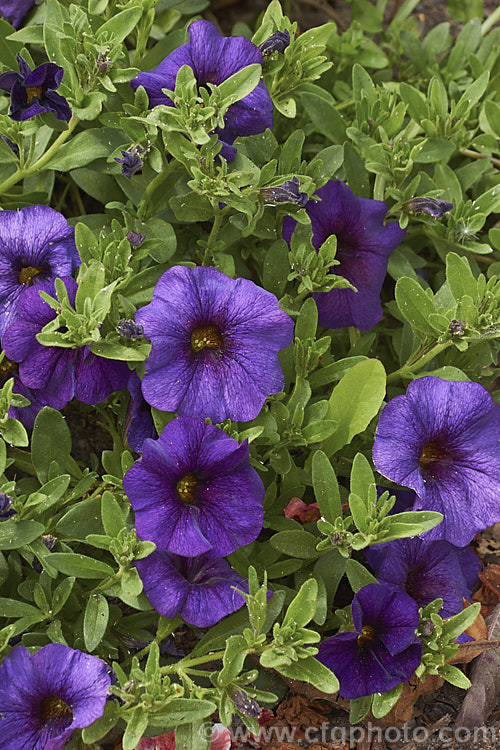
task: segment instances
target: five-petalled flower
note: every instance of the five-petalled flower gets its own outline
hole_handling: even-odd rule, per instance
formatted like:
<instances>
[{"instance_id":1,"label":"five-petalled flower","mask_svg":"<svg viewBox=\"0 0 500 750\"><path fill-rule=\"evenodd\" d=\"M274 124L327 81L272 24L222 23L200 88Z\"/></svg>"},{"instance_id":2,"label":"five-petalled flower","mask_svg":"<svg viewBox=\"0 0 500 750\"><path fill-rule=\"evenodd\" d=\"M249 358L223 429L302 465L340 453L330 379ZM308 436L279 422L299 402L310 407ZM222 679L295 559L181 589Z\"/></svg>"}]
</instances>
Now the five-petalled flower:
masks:
<instances>
[{"instance_id":1,"label":"five-petalled flower","mask_svg":"<svg viewBox=\"0 0 500 750\"><path fill-rule=\"evenodd\" d=\"M68 121L71 117L71 110L66 99L55 91L60 85L64 72L63 68L53 63L44 63L32 71L23 58L18 54L19 73L12 71L0 75L0 88L10 93L11 97L11 107L9 115L14 121L24 121L42 113L53 112L57 119Z\"/></svg>"}]
</instances>

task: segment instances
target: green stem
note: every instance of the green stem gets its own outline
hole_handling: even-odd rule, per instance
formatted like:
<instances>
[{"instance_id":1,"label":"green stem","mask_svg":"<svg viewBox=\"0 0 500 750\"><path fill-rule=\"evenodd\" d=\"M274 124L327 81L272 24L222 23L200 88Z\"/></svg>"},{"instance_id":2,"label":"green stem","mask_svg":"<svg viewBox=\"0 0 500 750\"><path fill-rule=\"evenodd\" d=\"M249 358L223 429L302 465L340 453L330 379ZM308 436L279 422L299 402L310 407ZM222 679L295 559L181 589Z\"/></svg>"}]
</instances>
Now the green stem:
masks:
<instances>
[{"instance_id":1,"label":"green stem","mask_svg":"<svg viewBox=\"0 0 500 750\"><path fill-rule=\"evenodd\" d=\"M144 194L137 212L137 217L142 221L145 217L149 203L153 194L156 190L163 182L171 171L176 163L172 158L171 162L165 165L161 172L159 172L147 186L144 192Z\"/></svg>"},{"instance_id":2,"label":"green stem","mask_svg":"<svg viewBox=\"0 0 500 750\"><path fill-rule=\"evenodd\" d=\"M27 160L26 158L25 165L27 167L29 167L33 158L34 153L36 145L36 134L31 135L30 144Z\"/></svg>"},{"instance_id":3,"label":"green stem","mask_svg":"<svg viewBox=\"0 0 500 750\"><path fill-rule=\"evenodd\" d=\"M185 667L190 669L200 664L208 663L213 661L220 660L224 657L225 649L217 652L192 659L186 657L180 661L171 665L168 665L161 668L161 672L164 673L177 672L178 668L182 671Z\"/></svg>"},{"instance_id":4,"label":"green stem","mask_svg":"<svg viewBox=\"0 0 500 750\"><path fill-rule=\"evenodd\" d=\"M224 211L220 209L219 205L214 203L213 206L215 214L214 217L214 221L208 238L202 263L203 266L208 266L213 258L212 250L216 240L220 227L221 227Z\"/></svg>"},{"instance_id":5,"label":"green stem","mask_svg":"<svg viewBox=\"0 0 500 750\"><path fill-rule=\"evenodd\" d=\"M500 21L500 6L498 6L489 16L483 23L481 27L481 33L484 35L498 22Z\"/></svg>"},{"instance_id":6,"label":"green stem","mask_svg":"<svg viewBox=\"0 0 500 750\"><path fill-rule=\"evenodd\" d=\"M43 168L69 136L72 133L79 121L74 114L68 124L68 129L62 132L56 139L50 148L33 164L24 168L20 168L0 184L0 195L6 192L24 178L28 177Z\"/></svg>"},{"instance_id":7,"label":"green stem","mask_svg":"<svg viewBox=\"0 0 500 750\"><path fill-rule=\"evenodd\" d=\"M405 365L396 371L390 374L387 379L388 383L394 382L403 377L410 377L413 373L418 371L440 353L450 346L453 342L447 341L440 344L436 344L429 350L416 358L410 358Z\"/></svg>"}]
</instances>

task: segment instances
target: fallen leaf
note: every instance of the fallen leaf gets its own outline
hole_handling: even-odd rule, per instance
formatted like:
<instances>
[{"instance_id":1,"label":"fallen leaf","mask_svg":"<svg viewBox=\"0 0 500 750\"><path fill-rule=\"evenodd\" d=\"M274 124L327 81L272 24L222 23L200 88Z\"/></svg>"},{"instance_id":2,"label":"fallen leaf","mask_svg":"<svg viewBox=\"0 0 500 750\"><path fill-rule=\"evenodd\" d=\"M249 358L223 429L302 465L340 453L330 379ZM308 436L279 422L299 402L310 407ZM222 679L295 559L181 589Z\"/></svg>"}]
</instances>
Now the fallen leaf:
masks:
<instances>
[{"instance_id":1,"label":"fallen leaf","mask_svg":"<svg viewBox=\"0 0 500 750\"><path fill-rule=\"evenodd\" d=\"M285 508L284 513L285 517L297 521L303 525L308 523L317 521L321 516L320 510L317 502L309 504L304 503L299 497L293 497Z\"/></svg>"},{"instance_id":2,"label":"fallen leaf","mask_svg":"<svg viewBox=\"0 0 500 750\"><path fill-rule=\"evenodd\" d=\"M466 695L456 720L455 727L463 727L472 728L485 725L489 714L495 707L500 696L500 645L483 652L474 663L471 670L470 678L472 683ZM491 642L500 639L500 603L488 618L486 622L488 629L488 638Z\"/></svg>"},{"instance_id":3,"label":"fallen leaf","mask_svg":"<svg viewBox=\"0 0 500 750\"><path fill-rule=\"evenodd\" d=\"M287 697L277 709L277 716L286 720L292 726L303 728L321 725L330 709L330 705L322 700L312 700L300 695L295 694Z\"/></svg>"},{"instance_id":4,"label":"fallen leaf","mask_svg":"<svg viewBox=\"0 0 500 750\"><path fill-rule=\"evenodd\" d=\"M459 652L446 662L450 664L467 664L487 650L497 648L500 646L500 640L494 640L482 639L480 640L459 644Z\"/></svg>"}]
</instances>

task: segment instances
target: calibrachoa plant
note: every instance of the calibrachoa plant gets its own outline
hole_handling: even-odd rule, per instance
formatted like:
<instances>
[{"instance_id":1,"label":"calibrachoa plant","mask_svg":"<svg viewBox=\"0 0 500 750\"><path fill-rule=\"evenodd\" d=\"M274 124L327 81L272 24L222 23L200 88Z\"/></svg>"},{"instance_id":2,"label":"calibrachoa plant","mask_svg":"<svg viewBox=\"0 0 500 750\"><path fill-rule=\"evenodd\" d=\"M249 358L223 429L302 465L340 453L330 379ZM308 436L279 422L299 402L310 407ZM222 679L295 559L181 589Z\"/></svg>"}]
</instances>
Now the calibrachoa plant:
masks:
<instances>
[{"instance_id":1,"label":"calibrachoa plant","mask_svg":"<svg viewBox=\"0 0 500 750\"><path fill-rule=\"evenodd\" d=\"M277 706L292 679L349 700L352 721L387 715L409 682L416 688L431 674L467 689L457 653L480 609L473 597L481 564L470 542L500 518L500 251L499 98L500 11L475 19L481 3L460 4L461 31L454 40L445 24L423 37L412 15L414 0L404 0L390 22L385 21L386 2L352 4L353 24L341 34L332 22L304 31L272 0L252 28L240 23L234 35L202 17L210 0L176 4L147 0L42 0L0 3L2 41L0 85L0 747L37 750L178 747L188 750L229 749L233 720L258 736L263 706Z\"/></svg>"}]
</instances>

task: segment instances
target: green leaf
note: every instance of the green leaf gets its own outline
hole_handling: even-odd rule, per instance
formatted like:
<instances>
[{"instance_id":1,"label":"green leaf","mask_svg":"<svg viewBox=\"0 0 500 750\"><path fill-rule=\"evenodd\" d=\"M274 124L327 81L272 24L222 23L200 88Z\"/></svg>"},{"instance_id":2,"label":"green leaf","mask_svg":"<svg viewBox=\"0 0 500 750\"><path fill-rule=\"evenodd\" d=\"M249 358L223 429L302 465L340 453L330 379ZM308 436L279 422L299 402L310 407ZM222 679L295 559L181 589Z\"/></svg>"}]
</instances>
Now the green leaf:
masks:
<instances>
[{"instance_id":1,"label":"green leaf","mask_svg":"<svg viewBox=\"0 0 500 750\"><path fill-rule=\"evenodd\" d=\"M314 493L322 516L328 521L333 523L335 519L342 516L342 508L340 494L337 479L333 468L327 456L321 451L316 451L313 456L312 463L312 478Z\"/></svg>"},{"instance_id":2,"label":"green leaf","mask_svg":"<svg viewBox=\"0 0 500 750\"><path fill-rule=\"evenodd\" d=\"M339 426L333 436L327 440L324 449L326 454L330 455L350 443L354 436L364 431L373 418L377 415L385 395L386 385L386 375L384 367L379 360L367 359L353 366L343 377L333 391L330 397L327 418L337 421Z\"/></svg>"},{"instance_id":3,"label":"green leaf","mask_svg":"<svg viewBox=\"0 0 500 750\"><path fill-rule=\"evenodd\" d=\"M117 132L110 128L92 128L78 133L60 147L54 155L43 168L61 171L69 171L86 165L100 158L106 157L121 144L117 141Z\"/></svg>"},{"instance_id":4,"label":"green leaf","mask_svg":"<svg viewBox=\"0 0 500 750\"><path fill-rule=\"evenodd\" d=\"M462 689L466 690L471 687L471 682L463 672L456 667L448 664L444 664L438 668L438 674L451 684Z\"/></svg>"},{"instance_id":5,"label":"green leaf","mask_svg":"<svg viewBox=\"0 0 500 750\"><path fill-rule=\"evenodd\" d=\"M188 724L182 724L175 727L175 739L176 747L180 750L209 750L211 743L212 728L211 721L202 721L192 722Z\"/></svg>"},{"instance_id":6,"label":"green leaf","mask_svg":"<svg viewBox=\"0 0 500 750\"><path fill-rule=\"evenodd\" d=\"M446 278L452 294L457 302L465 295L469 295L475 301L477 297L477 282L471 271L470 266L466 258L461 257L451 251L446 256Z\"/></svg>"},{"instance_id":7,"label":"green leaf","mask_svg":"<svg viewBox=\"0 0 500 750\"><path fill-rule=\"evenodd\" d=\"M18 600L6 598L0 598L0 616L7 618L17 618L35 616L41 616L40 610L36 607L27 603Z\"/></svg>"},{"instance_id":8,"label":"green leaf","mask_svg":"<svg viewBox=\"0 0 500 750\"><path fill-rule=\"evenodd\" d=\"M109 617L109 611L107 599L101 593L92 593L89 598L85 610L83 628L83 632L85 644L87 651L91 653L100 643L105 633Z\"/></svg>"},{"instance_id":9,"label":"green leaf","mask_svg":"<svg viewBox=\"0 0 500 750\"><path fill-rule=\"evenodd\" d=\"M82 554L78 553L58 553L50 554L50 564L62 573L69 576L73 576L77 578L96 579L102 579L113 575L114 571L110 566L105 563Z\"/></svg>"},{"instance_id":10,"label":"green leaf","mask_svg":"<svg viewBox=\"0 0 500 750\"><path fill-rule=\"evenodd\" d=\"M377 579L360 563L353 559L348 559L346 562L346 574L352 589L355 593L365 586L371 583L377 583Z\"/></svg>"},{"instance_id":11,"label":"green leaf","mask_svg":"<svg viewBox=\"0 0 500 750\"><path fill-rule=\"evenodd\" d=\"M393 707L395 705L401 694L403 685L401 683L389 691L382 693L375 693L373 697L372 707L371 709L375 718L381 718L387 714Z\"/></svg>"},{"instance_id":12,"label":"green leaf","mask_svg":"<svg viewBox=\"0 0 500 750\"><path fill-rule=\"evenodd\" d=\"M122 746L123 750L134 750L141 739L148 725L149 721L148 712L141 706L137 706L128 720L124 734L122 738Z\"/></svg>"},{"instance_id":13,"label":"green leaf","mask_svg":"<svg viewBox=\"0 0 500 750\"><path fill-rule=\"evenodd\" d=\"M228 106L242 99L253 91L259 83L261 77L262 71L261 65L255 63L242 68L218 85L218 93L222 98L222 106Z\"/></svg>"},{"instance_id":14,"label":"green leaf","mask_svg":"<svg viewBox=\"0 0 500 750\"><path fill-rule=\"evenodd\" d=\"M118 534L125 526L124 518L119 504L111 492L106 490L103 494L101 502L101 510L103 526L106 533L108 536L115 538Z\"/></svg>"},{"instance_id":15,"label":"green leaf","mask_svg":"<svg viewBox=\"0 0 500 750\"><path fill-rule=\"evenodd\" d=\"M289 678L303 681L312 685L322 692L330 694L337 692L339 686L339 682L333 673L325 666L312 656L309 656L296 662L286 665L280 665L276 671Z\"/></svg>"},{"instance_id":16,"label":"green leaf","mask_svg":"<svg viewBox=\"0 0 500 750\"><path fill-rule=\"evenodd\" d=\"M248 645L246 639L241 635L233 635L228 638L223 659L223 667L218 676L218 685L223 686L228 685L235 680L241 671L248 652Z\"/></svg>"},{"instance_id":17,"label":"green leaf","mask_svg":"<svg viewBox=\"0 0 500 750\"><path fill-rule=\"evenodd\" d=\"M277 550L293 557L304 559L313 559L319 556L316 548L317 538L310 533L304 530L291 530L279 532L272 537L270 541L272 547Z\"/></svg>"},{"instance_id":18,"label":"green leaf","mask_svg":"<svg viewBox=\"0 0 500 750\"><path fill-rule=\"evenodd\" d=\"M37 415L34 424L31 445L31 458L39 480L43 484L48 481L49 467L54 460L63 472L70 462L71 444L71 434L66 421L60 412L46 405Z\"/></svg>"},{"instance_id":19,"label":"green leaf","mask_svg":"<svg viewBox=\"0 0 500 750\"><path fill-rule=\"evenodd\" d=\"M13 519L9 519L0 523L0 550L10 550L17 549L31 543L44 533L44 526L36 521L17 521Z\"/></svg>"},{"instance_id":20,"label":"green leaf","mask_svg":"<svg viewBox=\"0 0 500 750\"><path fill-rule=\"evenodd\" d=\"M408 277L403 277L397 280L395 291L395 297L399 310L415 332L421 334L434 336L434 330L428 321L429 316L435 312L434 304L432 298L420 285L416 280Z\"/></svg>"},{"instance_id":21,"label":"green leaf","mask_svg":"<svg viewBox=\"0 0 500 750\"><path fill-rule=\"evenodd\" d=\"M321 96L308 92L301 95L302 102L316 130L323 135L333 143L342 145L346 138L346 124L342 116L335 107L334 99L327 94Z\"/></svg>"},{"instance_id":22,"label":"green leaf","mask_svg":"<svg viewBox=\"0 0 500 750\"><path fill-rule=\"evenodd\" d=\"M176 698L166 704L165 709L157 713L150 714L149 719L149 723L153 726L159 726L164 727L163 731L174 728L180 724L186 724L206 718L216 711L215 704L206 700L198 699Z\"/></svg>"},{"instance_id":23,"label":"green leaf","mask_svg":"<svg viewBox=\"0 0 500 750\"><path fill-rule=\"evenodd\" d=\"M282 625L284 627L290 624L294 624L300 628L304 627L310 622L314 615L316 607L316 599L318 591L318 587L317 582L314 578L310 578L303 583L300 589L288 607Z\"/></svg>"},{"instance_id":24,"label":"green leaf","mask_svg":"<svg viewBox=\"0 0 500 750\"><path fill-rule=\"evenodd\" d=\"M451 639L455 639L470 626L474 622L478 615L480 610L480 603L478 602L467 607L461 612L447 619L443 624L443 633Z\"/></svg>"},{"instance_id":25,"label":"green leaf","mask_svg":"<svg viewBox=\"0 0 500 750\"><path fill-rule=\"evenodd\" d=\"M92 745L105 736L116 724L120 714L118 702L110 700L106 702L103 715L94 721L90 726L86 727L82 730L82 738L85 743Z\"/></svg>"},{"instance_id":26,"label":"green leaf","mask_svg":"<svg viewBox=\"0 0 500 750\"><path fill-rule=\"evenodd\" d=\"M97 32L97 39L99 43L104 43L109 41L113 44L117 44L123 41L136 27L142 16L143 11L141 7L136 6L124 10L114 15L99 28Z\"/></svg>"}]
</instances>

